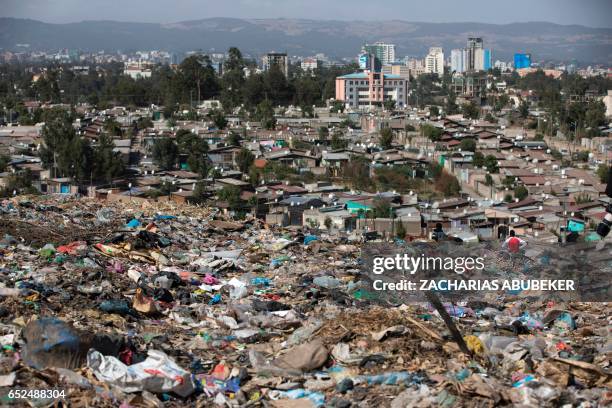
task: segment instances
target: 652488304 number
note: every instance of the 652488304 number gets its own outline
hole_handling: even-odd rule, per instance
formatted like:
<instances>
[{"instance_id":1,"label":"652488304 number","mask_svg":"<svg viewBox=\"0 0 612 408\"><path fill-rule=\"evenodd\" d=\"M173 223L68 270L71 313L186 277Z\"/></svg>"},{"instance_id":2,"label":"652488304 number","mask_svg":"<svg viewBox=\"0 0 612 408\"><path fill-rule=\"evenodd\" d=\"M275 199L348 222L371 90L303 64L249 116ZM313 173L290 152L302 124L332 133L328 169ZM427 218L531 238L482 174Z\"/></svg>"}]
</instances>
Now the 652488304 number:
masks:
<instances>
[{"instance_id":1,"label":"652488304 number","mask_svg":"<svg viewBox=\"0 0 612 408\"><path fill-rule=\"evenodd\" d=\"M8 391L7 395L9 399L64 399L66 396L66 391L63 389L25 389L15 388Z\"/></svg>"}]
</instances>

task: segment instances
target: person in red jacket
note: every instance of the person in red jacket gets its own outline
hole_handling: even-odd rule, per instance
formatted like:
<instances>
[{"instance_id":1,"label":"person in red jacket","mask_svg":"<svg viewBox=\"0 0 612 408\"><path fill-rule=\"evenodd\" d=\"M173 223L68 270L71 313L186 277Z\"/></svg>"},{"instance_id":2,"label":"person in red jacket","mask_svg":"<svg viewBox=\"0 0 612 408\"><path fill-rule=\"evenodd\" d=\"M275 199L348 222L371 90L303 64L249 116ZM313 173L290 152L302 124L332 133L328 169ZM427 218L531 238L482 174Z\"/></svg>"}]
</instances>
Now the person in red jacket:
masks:
<instances>
[{"instance_id":1,"label":"person in red jacket","mask_svg":"<svg viewBox=\"0 0 612 408\"><path fill-rule=\"evenodd\" d=\"M509 238L506 239L502 246L503 249L507 249L511 253L515 254L520 252L527 245L526 241L525 241L515 236L515 230L511 230Z\"/></svg>"}]
</instances>

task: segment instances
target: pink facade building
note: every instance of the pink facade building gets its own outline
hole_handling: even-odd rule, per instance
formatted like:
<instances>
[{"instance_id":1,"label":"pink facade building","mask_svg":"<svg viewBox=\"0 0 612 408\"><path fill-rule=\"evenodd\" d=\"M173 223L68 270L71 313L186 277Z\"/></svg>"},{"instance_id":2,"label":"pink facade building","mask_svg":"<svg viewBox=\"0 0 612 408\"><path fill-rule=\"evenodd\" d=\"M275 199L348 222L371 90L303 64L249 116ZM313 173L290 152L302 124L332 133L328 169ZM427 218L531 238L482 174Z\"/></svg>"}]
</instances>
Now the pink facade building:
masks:
<instances>
[{"instance_id":1,"label":"pink facade building","mask_svg":"<svg viewBox=\"0 0 612 408\"><path fill-rule=\"evenodd\" d=\"M356 109L366 109L370 107L382 106L385 100L394 100L398 109L407 106L408 80L397 75L384 74L380 72L364 71L365 72L354 73L342 76L336 78L336 99L344 102L348 108L349 107Z\"/></svg>"}]
</instances>

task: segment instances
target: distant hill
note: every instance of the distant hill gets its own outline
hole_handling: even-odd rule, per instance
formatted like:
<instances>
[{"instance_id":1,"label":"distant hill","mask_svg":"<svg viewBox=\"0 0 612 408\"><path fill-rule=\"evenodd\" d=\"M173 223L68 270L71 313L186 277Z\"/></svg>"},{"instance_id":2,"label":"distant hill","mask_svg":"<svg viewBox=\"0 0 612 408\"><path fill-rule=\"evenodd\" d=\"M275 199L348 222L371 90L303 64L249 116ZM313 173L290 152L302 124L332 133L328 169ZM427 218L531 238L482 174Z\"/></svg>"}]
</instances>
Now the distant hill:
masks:
<instances>
[{"instance_id":1,"label":"distant hill","mask_svg":"<svg viewBox=\"0 0 612 408\"><path fill-rule=\"evenodd\" d=\"M553 60L568 61L575 59L582 63L600 63L612 65L612 29L592 28L576 25L567 26L543 22L518 23L502 25L475 23L421 23L396 20L376 22L370 21L346 21L286 19L251 19L215 18L166 24L96 21L62 24L51 24L33 20L9 18L0 18L0 49L17 50L17 44L28 44L35 50L79 49L90 51L119 49L123 51L157 49L178 52L194 50L225 51L231 46L237 46L246 53L257 55L273 50L287 52L291 55L307 56L320 52L336 57L354 57L364 42L384 41L397 44L397 56L424 56L429 46L443 46L446 52L453 48L464 47L468 35L484 36L485 47L493 49L493 59L510 60L514 52L531 52L535 60Z\"/></svg>"}]
</instances>

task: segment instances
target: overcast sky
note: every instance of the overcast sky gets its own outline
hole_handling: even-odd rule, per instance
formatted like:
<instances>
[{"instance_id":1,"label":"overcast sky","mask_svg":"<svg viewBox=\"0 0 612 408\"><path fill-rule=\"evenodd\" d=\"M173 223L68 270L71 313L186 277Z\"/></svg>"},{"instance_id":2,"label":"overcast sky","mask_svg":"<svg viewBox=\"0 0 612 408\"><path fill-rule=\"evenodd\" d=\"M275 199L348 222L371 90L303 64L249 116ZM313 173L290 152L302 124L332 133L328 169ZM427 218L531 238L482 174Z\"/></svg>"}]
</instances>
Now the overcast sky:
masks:
<instances>
[{"instance_id":1,"label":"overcast sky","mask_svg":"<svg viewBox=\"0 0 612 408\"><path fill-rule=\"evenodd\" d=\"M268 18L284 17L292 18L355 20L373 20L396 19L427 22L474 22L503 23L537 21L545 21L563 24L577 24L595 27L612 27L612 0L399 0L166 0L0 0L0 16L28 18L55 23L62 23L86 20L109 20L143 22L173 22L213 17Z\"/></svg>"}]
</instances>

